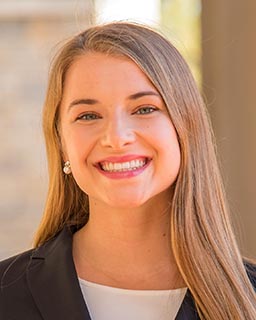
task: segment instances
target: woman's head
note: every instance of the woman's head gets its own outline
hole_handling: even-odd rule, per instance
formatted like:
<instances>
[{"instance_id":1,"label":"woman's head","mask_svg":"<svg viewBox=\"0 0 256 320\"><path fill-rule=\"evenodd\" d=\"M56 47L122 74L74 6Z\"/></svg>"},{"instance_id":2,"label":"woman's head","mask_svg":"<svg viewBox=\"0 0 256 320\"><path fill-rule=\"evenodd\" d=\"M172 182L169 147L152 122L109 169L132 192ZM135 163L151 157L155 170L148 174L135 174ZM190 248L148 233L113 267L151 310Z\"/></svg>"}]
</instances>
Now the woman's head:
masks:
<instances>
[{"instance_id":1,"label":"woman's head","mask_svg":"<svg viewBox=\"0 0 256 320\"><path fill-rule=\"evenodd\" d=\"M180 165L180 150L177 136L161 96L147 77L133 61L125 57L110 56L103 53L88 52L76 60L69 69L66 76L62 100L60 108L59 127L62 148L65 161L69 161L72 171L72 175L78 185L89 197L91 215L93 210L91 204L98 207L100 203L109 209L115 207L121 209L141 208L157 206L160 212L170 205L170 187L176 180Z\"/></svg>"},{"instance_id":2,"label":"woman's head","mask_svg":"<svg viewBox=\"0 0 256 320\"><path fill-rule=\"evenodd\" d=\"M113 23L107 25L92 27L71 39L62 49L56 57L52 67L44 112L43 124L46 141L49 165L50 187L50 192L57 194L56 201L57 211L65 212L63 222L83 224L86 218L84 211L88 211L87 197L79 188L72 177L64 177L62 170L64 162L60 130L60 109L67 72L74 63L80 57L93 52L114 57L125 57L131 59L142 71L160 94L167 108L178 137L181 150L181 182L183 186L186 174L193 173L189 166L201 162L198 158L204 153L204 145L208 143L209 137L209 132L200 96L186 63L176 49L160 34L144 26L127 23ZM60 197L64 201L59 201Z\"/></svg>"}]
</instances>

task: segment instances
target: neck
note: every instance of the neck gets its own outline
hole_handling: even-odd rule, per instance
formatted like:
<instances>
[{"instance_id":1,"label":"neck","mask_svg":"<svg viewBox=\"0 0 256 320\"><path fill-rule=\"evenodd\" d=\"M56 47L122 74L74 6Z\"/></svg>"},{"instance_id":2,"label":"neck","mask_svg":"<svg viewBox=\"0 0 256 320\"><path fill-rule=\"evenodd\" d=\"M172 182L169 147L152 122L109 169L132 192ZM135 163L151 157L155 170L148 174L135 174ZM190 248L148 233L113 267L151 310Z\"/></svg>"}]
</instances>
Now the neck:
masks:
<instances>
[{"instance_id":1,"label":"neck","mask_svg":"<svg viewBox=\"0 0 256 320\"><path fill-rule=\"evenodd\" d=\"M92 201L90 204L90 218L87 224L74 235L73 250L74 259L78 274L80 277L90 281L112 286L134 289L168 289L175 288L180 286L180 281L177 280L178 272L172 253L170 242L170 205L166 202L159 207L150 202L142 207L128 209L114 208L110 208Z\"/></svg>"}]
</instances>

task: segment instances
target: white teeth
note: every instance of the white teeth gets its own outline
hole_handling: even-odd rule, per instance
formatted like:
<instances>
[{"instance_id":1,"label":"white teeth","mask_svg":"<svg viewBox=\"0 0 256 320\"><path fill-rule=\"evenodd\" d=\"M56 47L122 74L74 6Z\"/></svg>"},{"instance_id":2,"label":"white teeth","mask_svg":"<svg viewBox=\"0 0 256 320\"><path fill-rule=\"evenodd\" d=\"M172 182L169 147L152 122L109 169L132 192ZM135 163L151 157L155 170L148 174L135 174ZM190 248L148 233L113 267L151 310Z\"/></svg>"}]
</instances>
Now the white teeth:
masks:
<instances>
[{"instance_id":1,"label":"white teeth","mask_svg":"<svg viewBox=\"0 0 256 320\"><path fill-rule=\"evenodd\" d=\"M113 167L114 165L114 170L116 171L122 169L122 167L121 163L114 163Z\"/></svg>"},{"instance_id":2,"label":"white teeth","mask_svg":"<svg viewBox=\"0 0 256 320\"><path fill-rule=\"evenodd\" d=\"M131 167L136 167L136 161L132 160L131 163Z\"/></svg>"},{"instance_id":3,"label":"white teeth","mask_svg":"<svg viewBox=\"0 0 256 320\"><path fill-rule=\"evenodd\" d=\"M119 163L105 162L101 164L101 167L104 171L113 172L132 171L144 166L146 163L146 159L142 160L131 160L133 161Z\"/></svg>"}]
</instances>

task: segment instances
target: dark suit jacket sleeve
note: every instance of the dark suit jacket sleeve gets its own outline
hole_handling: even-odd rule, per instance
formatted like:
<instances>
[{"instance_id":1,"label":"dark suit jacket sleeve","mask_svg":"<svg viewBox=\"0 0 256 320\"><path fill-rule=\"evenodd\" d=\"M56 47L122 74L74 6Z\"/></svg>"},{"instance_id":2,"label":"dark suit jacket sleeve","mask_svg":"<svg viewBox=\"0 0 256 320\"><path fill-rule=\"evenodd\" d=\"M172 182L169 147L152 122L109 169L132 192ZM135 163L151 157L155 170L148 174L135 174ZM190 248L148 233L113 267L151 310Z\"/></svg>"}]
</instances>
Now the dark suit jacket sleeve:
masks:
<instances>
[{"instance_id":1,"label":"dark suit jacket sleeve","mask_svg":"<svg viewBox=\"0 0 256 320\"><path fill-rule=\"evenodd\" d=\"M11 314L14 309L19 310L20 315L20 319L30 319L41 320L43 319L40 314L35 304L27 285L26 276L26 272L27 266L30 260L31 250L18 255L1 262L0 265L0 319L6 320L10 320L14 319ZM6 295L12 298L10 299L6 299Z\"/></svg>"}]
</instances>

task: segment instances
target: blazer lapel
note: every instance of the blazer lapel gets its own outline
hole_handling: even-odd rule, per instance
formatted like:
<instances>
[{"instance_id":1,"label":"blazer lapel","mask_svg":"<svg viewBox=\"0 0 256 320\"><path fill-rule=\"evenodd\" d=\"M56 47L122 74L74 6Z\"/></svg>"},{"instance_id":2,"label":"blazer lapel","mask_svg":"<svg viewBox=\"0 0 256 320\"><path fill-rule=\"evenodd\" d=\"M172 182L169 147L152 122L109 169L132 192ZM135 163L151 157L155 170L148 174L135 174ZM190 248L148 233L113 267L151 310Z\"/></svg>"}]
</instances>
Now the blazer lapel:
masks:
<instances>
[{"instance_id":1,"label":"blazer lapel","mask_svg":"<svg viewBox=\"0 0 256 320\"><path fill-rule=\"evenodd\" d=\"M200 319L195 306L194 301L191 294L189 290L188 290L183 301L181 306L175 319L176 320L198 320Z\"/></svg>"},{"instance_id":2,"label":"blazer lapel","mask_svg":"<svg viewBox=\"0 0 256 320\"><path fill-rule=\"evenodd\" d=\"M54 239L50 241L46 244L36 250L32 256L30 264L27 270L27 279L31 293L43 319L48 320L54 320L58 319L67 320L91 320L81 291L72 257L72 233L65 229Z\"/></svg>"}]
</instances>

